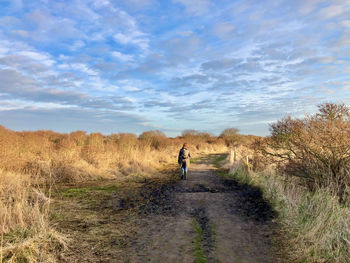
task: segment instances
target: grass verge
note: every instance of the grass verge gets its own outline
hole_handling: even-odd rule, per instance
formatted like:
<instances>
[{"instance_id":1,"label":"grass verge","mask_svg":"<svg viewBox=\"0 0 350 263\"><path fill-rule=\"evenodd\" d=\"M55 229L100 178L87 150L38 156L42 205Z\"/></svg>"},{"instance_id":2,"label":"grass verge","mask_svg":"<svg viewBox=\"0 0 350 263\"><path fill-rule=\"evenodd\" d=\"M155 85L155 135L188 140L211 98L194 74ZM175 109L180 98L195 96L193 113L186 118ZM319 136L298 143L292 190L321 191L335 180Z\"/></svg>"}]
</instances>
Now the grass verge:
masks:
<instances>
[{"instance_id":1,"label":"grass verge","mask_svg":"<svg viewBox=\"0 0 350 263\"><path fill-rule=\"evenodd\" d=\"M228 169L218 169L217 173L222 176L231 177L241 183L259 187L263 192L264 198L270 202L277 213L279 222L282 226L282 231L287 235L289 240L288 245L290 245L289 256L292 262L300 262L307 263L316 262L320 263L331 262L344 263L349 262L350 254L350 206L340 205L336 196L333 196L325 190L320 189L314 192L310 192L300 186L296 181L286 180L272 171L266 171L262 173L256 173L249 171L245 165L241 164L232 175Z\"/></svg>"},{"instance_id":2,"label":"grass verge","mask_svg":"<svg viewBox=\"0 0 350 263\"><path fill-rule=\"evenodd\" d=\"M221 167L221 163L227 158L227 154L216 154L214 159L211 163L217 168Z\"/></svg>"}]
</instances>

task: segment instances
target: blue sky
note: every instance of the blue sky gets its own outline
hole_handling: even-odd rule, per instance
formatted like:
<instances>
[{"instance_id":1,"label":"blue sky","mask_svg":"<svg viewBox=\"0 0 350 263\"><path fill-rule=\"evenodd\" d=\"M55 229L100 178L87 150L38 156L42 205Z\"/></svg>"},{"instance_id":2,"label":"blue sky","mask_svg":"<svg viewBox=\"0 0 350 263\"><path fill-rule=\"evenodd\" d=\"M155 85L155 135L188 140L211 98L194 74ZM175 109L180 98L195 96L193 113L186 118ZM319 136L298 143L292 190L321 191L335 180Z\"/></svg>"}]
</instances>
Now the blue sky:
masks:
<instances>
[{"instance_id":1,"label":"blue sky","mask_svg":"<svg viewBox=\"0 0 350 263\"><path fill-rule=\"evenodd\" d=\"M194 129L218 134L227 127L237 127L245 134L268 135L269 124L287 115L296 117L315 112L317 103L328 102L350 103L350 0L289 0L244 1L180 0L161 1L157 0L30 0L0 0L0 125L17 130L50 129L63 132L76 130L97 131L105 133L120 132L140 133L147 130L158 129L171 136L179 135L184 129Z\"/></svg>"}]
</instances>

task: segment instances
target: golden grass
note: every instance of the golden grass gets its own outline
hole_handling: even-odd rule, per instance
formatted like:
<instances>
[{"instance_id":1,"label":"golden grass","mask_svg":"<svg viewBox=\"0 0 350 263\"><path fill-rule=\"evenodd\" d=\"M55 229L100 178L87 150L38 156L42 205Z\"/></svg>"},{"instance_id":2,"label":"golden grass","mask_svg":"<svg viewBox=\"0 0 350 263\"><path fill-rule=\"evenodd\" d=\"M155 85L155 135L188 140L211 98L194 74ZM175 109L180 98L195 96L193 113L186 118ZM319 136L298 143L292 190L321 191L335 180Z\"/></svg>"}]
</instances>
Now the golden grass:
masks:
<instances>
[{"instance_id":1,"label":"golden grass","mask_svg":"<svg viewBox=\"0 0 350 263\"><path fill-rule=\"evenodd\" d=\"M50 198L48 197L32 184L30 176L11 172L0 171L0 232L1 236L0 257L0 262L56 262L55 257L56 249L64 247L64 238L53 229L48 223L48 211L50 203Z\"/></svg>"},{"instance_id":2,"label":"golden grass","mask_svg":"<svg viewBox=\"0 0 350 263\"><path fill-rule=\"evenodd\" d=\"M63 183L75 183L101 179L113 179L123 176L132 176L152 174L169 163L176 163L178 151L184 142L184 138L170 139L160 132L147 132L138 138L132 134L114 134L107 136L97 133L88 134L79 131L68 134L62 134L49 131L23 132L15 132L0 126L0 232L1 236L0 253L0 262L58 262L60 253L65 246L65 238L52 227L49 222L49 214L51 197L50 193L51 187ZM188 141L193 156L205 152L223 151L226 147L222 141L213 137L208 138L194 137Z\"/></svg>"}]
</instances>

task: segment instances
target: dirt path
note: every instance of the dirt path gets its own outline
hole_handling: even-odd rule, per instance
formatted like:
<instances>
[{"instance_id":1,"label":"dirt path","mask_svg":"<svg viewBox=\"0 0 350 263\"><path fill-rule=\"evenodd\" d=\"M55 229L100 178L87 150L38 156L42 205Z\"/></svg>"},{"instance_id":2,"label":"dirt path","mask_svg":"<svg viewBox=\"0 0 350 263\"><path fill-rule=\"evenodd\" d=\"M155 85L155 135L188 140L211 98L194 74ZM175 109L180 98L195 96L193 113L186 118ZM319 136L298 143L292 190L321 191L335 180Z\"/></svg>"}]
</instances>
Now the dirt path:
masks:
<instances>
[{"instance_id":1,"label":"dirt path","mask_svg":"<svg viewBox=\"0 0 350 263\"><path fill-rule=\"evenodd\" d=\"M273 239L275 226L272 219L274 214L271 208L262 198L259 190L240 184L233 180L223 178L215 174L215 168L207 160L192 165L189 173L188 180L176 182L172 185L163 187L152 194L153 198L151 202L142 208L136 221L136 237L132 241L132 245L124 251L122 262L190 262L219 262L223 263L258 262L282 262L277 250L273 244Z\"/></svg>"}]
</instances>

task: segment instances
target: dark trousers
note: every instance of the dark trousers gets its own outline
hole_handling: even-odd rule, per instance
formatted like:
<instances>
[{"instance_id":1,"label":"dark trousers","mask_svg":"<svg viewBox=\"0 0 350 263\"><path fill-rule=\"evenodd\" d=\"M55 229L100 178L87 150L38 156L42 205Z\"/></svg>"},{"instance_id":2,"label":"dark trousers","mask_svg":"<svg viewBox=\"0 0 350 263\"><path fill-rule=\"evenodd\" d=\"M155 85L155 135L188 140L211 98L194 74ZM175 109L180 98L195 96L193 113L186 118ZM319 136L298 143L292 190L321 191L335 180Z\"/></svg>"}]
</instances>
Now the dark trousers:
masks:
<instances>
[{"instance_id":1,"label":"dark trousers","mask_svg":"<svg viewBox=\"0 0 350 263\"><path fill-rule=\"evenodd\" d=\"M188 169L186 166L186 162L183 162L181 166L181 179L187 180L185 179L187 179L187 175Z\"/></svg>"}]
</instances>

